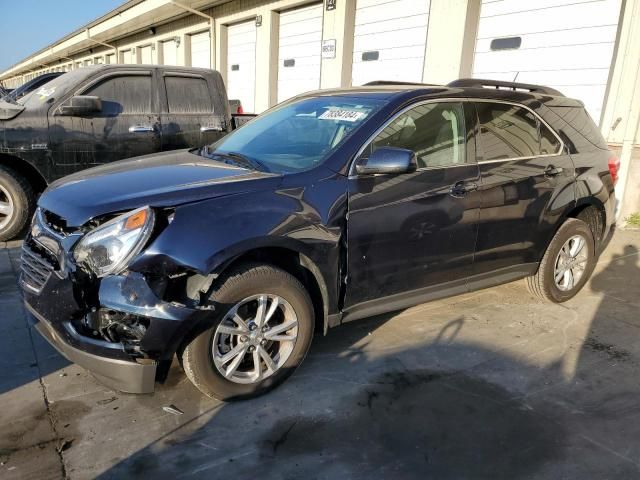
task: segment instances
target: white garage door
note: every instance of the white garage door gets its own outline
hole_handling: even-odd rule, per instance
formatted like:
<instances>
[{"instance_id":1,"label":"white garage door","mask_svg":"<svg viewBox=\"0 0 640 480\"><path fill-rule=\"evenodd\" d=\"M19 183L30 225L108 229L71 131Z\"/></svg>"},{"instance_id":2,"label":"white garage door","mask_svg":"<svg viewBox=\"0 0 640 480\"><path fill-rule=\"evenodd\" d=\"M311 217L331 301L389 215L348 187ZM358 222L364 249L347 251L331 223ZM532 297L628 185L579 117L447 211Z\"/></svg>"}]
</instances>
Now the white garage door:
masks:
<instances>
[{"instance_id":1,"label":"white garage door","mask_svg":"<svg viewBox=\"0 0 640 480\"><path fill-rule=\"evenodd\" d=\"M279 50L278 63L278 103L300 93L320 88L321 54L323 11L323 4L317 4L311 6L283 12L280 15Z\"/></svg>"},{"instance_id":2,"label":"white garage door","mask_svg":"<svg viewBox=\"0 0 640 480\"><path fill-rule=\"evenodd\" d=\"M255 82L256 50L256 30L255 21L251 21L229 26L228 31L227 84L227 93L230 100L240 99L244 111L248 113L260 113L255 111Z\"/></svg>"},{"instance_id":3,"label":"white garage door","mask_svg":"<svg viewBox=\"0 0 640 480\"><path fill-rule=\"evenodd\" d=\"M163 62L164 65L177 65L177 46L175 40L170 40L168 41L162 42Z\"/></svg>"},{"instance_id":4,"label":"white garage door","mask_svg":"<svg viewBox=\"0 0 640 480\"><path fill-rule=\"evenodd\" d=\"M538 0L535 4L518 0L505 0L499 1L483 0L475 50L473 77L524 82L547 85L556 88L566 95L583 101L595 122L599 122L611 64L620 12L621 0L605 0L582 2L571 0Z\"/></svg>"},{"instance_id":5,"label":"white garage door","mask_svg":"<svg viewBox=\"0 0 640 480\"><path fill-rule=\"evenodd\" d=\"M352 78L352 85L360 85L375 80L390 80L416 82L421 82L423 77L430 0L357 0Z\"/></svg>"},{"instance_id":6,"label":"white garage door","mask_svg":"<svg viewBox=\"0 0 640 480\"><path fill-rule=\"evenodd\" d=\"M114 64L116 63L115 54L111 53L113 54L107 54L106 57L106 63L109 64Z\"/></svg>"},{"instance_id":7,"label":"white garage door","mask_svg":"<svg viewBox=\"0 0 640 480\"><path fill-rule=\"evenodd\" d=\"M141 64L153 64L152 57L152 50L150 45L142 47L139 47L140 61Z\"/></svg>"},{"instance_id":8,"label":"white garage door","mask_svg":"<svg viewBox=\"0 0 640 480\"><path fill-rule=\"evenodd\" d=\"M191 35L191 67L211 68L210 58L211 60L210 47L210 34L208 30L197 34Z\"/></svg>"},{"instance_id":9,"label":"white garage door","mask_svg":"<svg viewBox=\"0 0 640 480\"><path fill-rule=\"evenodd\" d=\"M124 50L120 52L121 59L120 63L125 64L130 64L134 63L132 53L130 49L126 50Z\"/></svg>"}]
</instances>

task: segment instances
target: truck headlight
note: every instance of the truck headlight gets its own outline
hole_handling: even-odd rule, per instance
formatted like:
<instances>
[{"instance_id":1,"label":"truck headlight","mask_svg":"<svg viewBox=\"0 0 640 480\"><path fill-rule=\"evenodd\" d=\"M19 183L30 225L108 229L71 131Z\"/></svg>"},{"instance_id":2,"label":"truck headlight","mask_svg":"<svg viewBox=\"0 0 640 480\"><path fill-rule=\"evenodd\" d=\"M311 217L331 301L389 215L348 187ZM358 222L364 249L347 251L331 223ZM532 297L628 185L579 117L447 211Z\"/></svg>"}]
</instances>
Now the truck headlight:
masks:
<instances>
[{"instance_id":1,"label":"truck headlight","mask_svg":"<svg viewBox=\"0 0 640 480\"><path fill-rule=\"evenodd\" d=\"M76 262L87 267L99 277L119 272L126 267L129 261L144 247L152 232L155 218L152 208L143 207L133 211L123 214L109 221L86 234L75 247L73 252Z\"/></svg>"}]
</instances>

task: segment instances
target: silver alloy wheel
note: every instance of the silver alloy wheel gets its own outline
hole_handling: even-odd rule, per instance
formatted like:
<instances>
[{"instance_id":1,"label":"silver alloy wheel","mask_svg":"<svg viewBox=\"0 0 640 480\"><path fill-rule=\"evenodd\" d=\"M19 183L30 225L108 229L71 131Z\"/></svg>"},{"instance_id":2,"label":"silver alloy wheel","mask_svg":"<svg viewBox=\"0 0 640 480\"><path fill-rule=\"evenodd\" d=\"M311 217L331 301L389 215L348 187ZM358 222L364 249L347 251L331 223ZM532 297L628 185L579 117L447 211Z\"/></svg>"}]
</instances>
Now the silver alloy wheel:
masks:
<instances>
[{"instance_id":1,"label":"silver alloy wheel","mask_svg":"<svg viewBox=\"0 0 640 480\"><path fill-rule=\"evenodd\" d=\"M14 214L14 205L13 200L7 189L0 185L0 229L4 228L8 225L12 218Z\"/></svg>"},{"instance_id":2,"label":"silver alloy wheel","mask_svg":"<svg viewBox=\"0 0 640 480\"><path fill-rule=\"evenodd\" d=\"M259 382L272 375L282 367L292 353L298 334L298 321L296 313L290 304L280 296L269 294L260 294L246 298L232 307L217 327L212 340L212 354L215 367L227 379L236 383L249 384Z\"/></svg>"},{"instance_id":3,"label":"silver alloy wheel","mask_svg":"<svg viewBox=\"0 0 640 480\"><path fill-rule=\"evenodd\" d=\"M574 235L565 242L556 259L554 273L554 279L557 287L562 291L568 291L573 289L583 276L588 258L588 249L586 245L587 239L581 235Z\"/></svg>"}]
</instances>

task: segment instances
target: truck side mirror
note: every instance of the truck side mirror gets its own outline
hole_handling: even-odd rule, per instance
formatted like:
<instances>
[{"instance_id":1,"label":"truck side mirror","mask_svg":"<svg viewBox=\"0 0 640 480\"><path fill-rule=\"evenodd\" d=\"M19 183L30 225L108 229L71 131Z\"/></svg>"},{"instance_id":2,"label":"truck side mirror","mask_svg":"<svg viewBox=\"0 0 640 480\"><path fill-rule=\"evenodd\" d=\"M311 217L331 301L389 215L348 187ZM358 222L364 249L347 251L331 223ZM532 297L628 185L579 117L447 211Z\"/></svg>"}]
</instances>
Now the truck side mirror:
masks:
<instances>
[{"instance_id":1,"label":"truck side mirror","mask_svg":"<svg viewBox=\"0 0 640 480\"><path fill-rule=\"evenodd\" d=\"M417 168L417 162L415 153L407 149L392 147L380 147L373 152L368 158L364 159L356 165L356 171L359 175L382 174L398 174L414 172Z\"/></svg>"},{"instance_id":2,"label":"truck side mirror","mask_svg":"<svg viewBox=\"0 0 640 480\"><path fill-rule=\"evenodd\" d=\"M88 96L78 95L70 98L59 107L59 115L66 116L81 116L93 113L97 113L102 111L102 102L99 96Z\"/></svg>"}]
</instances>

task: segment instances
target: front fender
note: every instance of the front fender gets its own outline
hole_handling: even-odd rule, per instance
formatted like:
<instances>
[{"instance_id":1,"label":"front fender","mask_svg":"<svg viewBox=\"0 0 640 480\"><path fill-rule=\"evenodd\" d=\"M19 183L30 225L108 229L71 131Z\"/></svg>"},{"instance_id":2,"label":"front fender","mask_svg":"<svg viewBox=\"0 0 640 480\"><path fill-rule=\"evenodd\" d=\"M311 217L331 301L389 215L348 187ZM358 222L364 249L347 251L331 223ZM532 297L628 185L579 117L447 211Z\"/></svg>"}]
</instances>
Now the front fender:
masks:
<instances>
[{"instance_id":1,"label":"front fender","mask_svg":"<svg viewBox=\"0 0 640 480\"><path fill-rule=\"evenodd\" d=\"M136 271L169 271L178 267L183 267L204 275L218 272L227 264L246 252L262 248L279 247L299 253L314 268L310 268L316 277L320 276L332 309L337 302L339 280L341 239L345 233L346 217L346 180L341 175L334 175L303 187L286 187L273 191L251 192L208 200L177 207L173 220L129 268Z\"/></svg>"}]
</instances>

